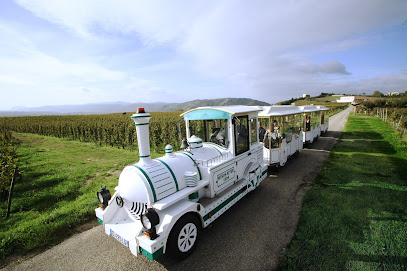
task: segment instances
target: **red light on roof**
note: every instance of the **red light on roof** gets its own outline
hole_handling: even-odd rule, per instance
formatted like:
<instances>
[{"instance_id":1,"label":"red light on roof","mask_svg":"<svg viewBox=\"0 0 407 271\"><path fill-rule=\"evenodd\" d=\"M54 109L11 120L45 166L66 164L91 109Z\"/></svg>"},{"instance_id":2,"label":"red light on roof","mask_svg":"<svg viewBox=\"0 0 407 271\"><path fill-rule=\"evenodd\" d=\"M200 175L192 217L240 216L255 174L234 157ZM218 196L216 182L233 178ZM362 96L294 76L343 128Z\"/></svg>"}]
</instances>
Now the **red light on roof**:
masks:
<instances>
[{"instance_id":1,"label":"red light on roof","mask_svg":"<svg viewBox=\"0 0 407 271\"><path fill-rule=\"evenodd\" d=\"M144 107L141 107L137 108L137 113L145 113L145 111Z\"/></svg>"}]
</instances>

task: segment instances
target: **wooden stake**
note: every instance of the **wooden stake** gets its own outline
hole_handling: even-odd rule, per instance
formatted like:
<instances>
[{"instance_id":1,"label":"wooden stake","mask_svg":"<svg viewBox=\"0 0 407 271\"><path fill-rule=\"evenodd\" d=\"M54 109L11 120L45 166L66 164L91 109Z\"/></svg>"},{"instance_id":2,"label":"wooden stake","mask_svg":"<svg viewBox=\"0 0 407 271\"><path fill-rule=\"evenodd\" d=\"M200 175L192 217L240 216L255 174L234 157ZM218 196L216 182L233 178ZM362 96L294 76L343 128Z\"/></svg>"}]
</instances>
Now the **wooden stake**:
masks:
<instances>
[{"instance_id":1,"label":"wooden stake","mask_svg":"<svg viewBox=\"0 0 407 271\"><path fill-rule=\"evenodd\" d=\"M403 116L402 114L401 116L396 129L399 129L399 126Z\"/></svg>"},{"instance_id":2,"label":"wooden stake","mask_svg":"<svg viewBox=\"0 0 407 271\"><path fill-rule=\"evenodd\" d=\"M6 215L6 219L9 218L11 205L12 198L12 194L15 180L18 174L18 168L17 166L14 170L13 176L10 186L9 194L8 199L8 206Z\"/></svg>"}]
</instances>

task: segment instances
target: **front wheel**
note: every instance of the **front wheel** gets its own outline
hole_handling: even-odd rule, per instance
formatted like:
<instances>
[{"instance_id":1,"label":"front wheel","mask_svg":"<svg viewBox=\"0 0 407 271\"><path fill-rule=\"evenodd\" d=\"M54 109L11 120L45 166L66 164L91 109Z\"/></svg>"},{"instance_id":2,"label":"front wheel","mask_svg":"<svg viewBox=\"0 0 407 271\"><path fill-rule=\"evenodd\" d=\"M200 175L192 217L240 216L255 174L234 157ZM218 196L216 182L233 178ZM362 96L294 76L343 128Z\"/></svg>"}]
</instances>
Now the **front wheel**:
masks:
<instances>
[{"instance_id":1,"label":"front wheel","mask_svg":"<svg viewBox=\"0 0 407 271\"><path fill-rule=\"evenodd\" d=\"M182 259L186 258L191 255L195 248L196 248L201 228L200 222L198 218L191 214L187 214L180 218L176 223L172 229L169 236L167 243L167 247L166 251L172 258Z\"/></svg>"}]
</instances>

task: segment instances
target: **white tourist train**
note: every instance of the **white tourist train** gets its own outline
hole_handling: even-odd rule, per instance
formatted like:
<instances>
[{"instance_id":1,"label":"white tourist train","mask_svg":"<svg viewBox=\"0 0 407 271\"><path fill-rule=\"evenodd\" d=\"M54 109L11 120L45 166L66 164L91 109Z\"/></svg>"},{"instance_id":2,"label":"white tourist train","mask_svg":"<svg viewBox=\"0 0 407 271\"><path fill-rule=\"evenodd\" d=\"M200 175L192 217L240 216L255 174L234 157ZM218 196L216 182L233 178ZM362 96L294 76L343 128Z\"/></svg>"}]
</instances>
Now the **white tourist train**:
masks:
<instances>
[{"instance_id":1,"label":"white tourist train","mask_svg":"<svg viewBox=\"0 0 407 271\"><path fill-rule=\"evenodd\" d=\"M106 234L112 236L128 248L136 256L142 254L153 260L165 253L175 258L184 258L190 255L196 247L201 229L209 225L244 196L256 188L267 177L268 165L284 165L288 157L301 150L304 142L312 142L322 131L326 131L329 121L318 112L325 112L328 108L312 106L270 106L266 107L248 106L215 106L195 108L182 114L186 125L186 139L182 140L181 151L174 152L170 144L165 147L165 156L154 159L150 158L149 121L152 116L141 108L130 118L135 122L140 158L138 163L125 167L119 178L119 183L113 195L104 186L97 194L100 204L95 210L98 221L103 225ZM262 122L265 124L265 129L269 130L266 138L257 125ZM273 125L274 119L278 125Z\"/></svg>"},{"instance_id":2,"label":"white tourist train","mask_svg":"<svg viewBox=\"0 0 407 271\"><path fill-rule=\"evenodd\" d=\"M258 108L247 106L226 106L197 108L182 114L186 122L188 140L183 140L182 151L174 152L168 144L165 149L166 156L155 159L150 159L149 130L149 121L152 116L141 109L131 117L136 126L140 158L138 163L126 167L120 175L119 182L113 197L104 186L97 194L101 204L95 211L99 222L104 225L105 233L112 236L129 248L134 255L143 254L153 260L165 252L176 258L183 258L189 256L195 248L201 228L206 227L249 192L255 189L267 175L267 166L263 161L263 147L258 138Z\"/></svg>"}]
</instances>

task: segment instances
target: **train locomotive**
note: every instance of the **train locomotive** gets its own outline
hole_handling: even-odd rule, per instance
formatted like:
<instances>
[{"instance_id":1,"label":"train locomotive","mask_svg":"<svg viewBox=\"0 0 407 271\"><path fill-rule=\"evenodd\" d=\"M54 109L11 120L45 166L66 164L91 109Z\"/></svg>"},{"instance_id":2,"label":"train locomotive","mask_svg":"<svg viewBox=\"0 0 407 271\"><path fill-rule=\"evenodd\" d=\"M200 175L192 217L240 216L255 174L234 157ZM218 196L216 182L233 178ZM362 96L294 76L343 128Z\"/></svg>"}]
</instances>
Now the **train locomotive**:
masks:
<instances>
[{"instance_id":1,"label":"train locomotive","mask_svg":"<svg viewBox=\"0 0 407 271\"><path fill-rule=\"evenodd\" d=\"M165 253L172 257L181 259L189 256L196 247L201 229L209 225L244 196L255 188L266 178L268 165L263 162L263 143L259 143L258 126L258 113L261 109L251 106L217 106L196 108L182 114L186 124L186 138L182 142L181 151L174 152L172 146L166 145L164 157L150 159L149 122L151 115L141 108L130 118L135 122L140 158L138 163L125 167L119 178L119 182L113 195L104 186L97 194L101 205L95 210L98 221L103 225L106 234L112 236L128 248L136 256L142 254L153 260Z\"/></svg>"}]
</instances>

